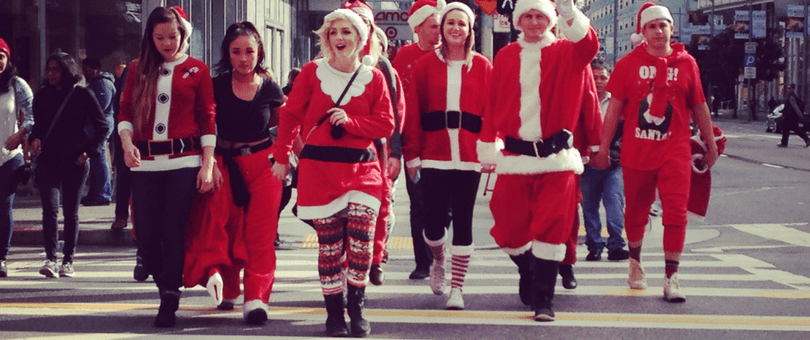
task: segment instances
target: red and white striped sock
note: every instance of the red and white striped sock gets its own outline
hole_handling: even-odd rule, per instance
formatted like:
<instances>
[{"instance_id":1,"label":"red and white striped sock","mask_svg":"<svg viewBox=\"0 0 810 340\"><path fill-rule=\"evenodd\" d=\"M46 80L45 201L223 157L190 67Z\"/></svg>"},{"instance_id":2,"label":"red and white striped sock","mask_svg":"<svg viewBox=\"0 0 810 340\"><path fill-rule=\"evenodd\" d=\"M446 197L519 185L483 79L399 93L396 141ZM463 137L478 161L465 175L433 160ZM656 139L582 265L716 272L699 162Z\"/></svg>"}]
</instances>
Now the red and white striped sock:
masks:
<instances>
[{"instance_id":1,"label":"red and white striped sock","mask_svg":"<svg viewBox=\"0 0 810 340\"><path fill-rule=\"evenodd\" d=\"M451 249L452 278L451 283L451 288L456 289L454 288L462 289L474 246L473 245L463 246L458 246L454 245Z\"/></svg>"}]
</instances>

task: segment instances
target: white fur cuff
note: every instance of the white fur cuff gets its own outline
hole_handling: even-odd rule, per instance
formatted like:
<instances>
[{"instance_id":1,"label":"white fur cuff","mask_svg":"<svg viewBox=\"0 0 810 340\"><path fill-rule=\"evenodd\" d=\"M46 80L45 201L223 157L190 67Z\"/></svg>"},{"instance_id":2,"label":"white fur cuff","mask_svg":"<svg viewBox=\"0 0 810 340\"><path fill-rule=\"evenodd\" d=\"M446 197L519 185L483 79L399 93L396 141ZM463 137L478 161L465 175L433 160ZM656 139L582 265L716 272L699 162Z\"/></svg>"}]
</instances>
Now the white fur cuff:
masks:
<instances>
[{"instance_id":1,"label":"white fur cuff","mask_svg":"<svg viewBox=\"0 0 810 340\"><path fill-rule=\"evenodd\" d=\"M532 246L532 242L530 242L525 245L519 248L507 248L505 247L501 249L506 253L511 256L518 256L527 252L531 250Z\"/></svg>"},{"instance_id":2,"label":"white fur cuff","mask_svg":"<svg viewBox=\"0 0 810 340\"><path fill-rule=\"evenodd\" d=\"M552 244L539 241L532 241L532 254L537 258L547 260L555 261L559 262L563 260L565 256L565 244Z\"/></svg>"},{"instance_id":3,"label":"white fur cuff","mask_svg":"<svg viewBox=\"0 0 810 340\"><path fill-rule=\"evenodd\" d=\"M564 35L565 37L574 42L577 42L583 39L587 34L589 30L590 25L590 21L588 17L584 15L581 11L575 9L575 15L572 23L569 27L567 20L559 20L558 23L560 30Z\"/></svg>"},{"instance_id":4,"label":"white fur cuff","mask_svg":"<svg viewBox=\"0 0 810 340\"><path fill-rule=\"evenodd\" d=\"M478 139L477 143L476 148L478 160L480 163L489 164L496 164L498 154L500 154L500 150L497 148L496 143L492 142L484 142Z\"/></svg>"}]
</instances>

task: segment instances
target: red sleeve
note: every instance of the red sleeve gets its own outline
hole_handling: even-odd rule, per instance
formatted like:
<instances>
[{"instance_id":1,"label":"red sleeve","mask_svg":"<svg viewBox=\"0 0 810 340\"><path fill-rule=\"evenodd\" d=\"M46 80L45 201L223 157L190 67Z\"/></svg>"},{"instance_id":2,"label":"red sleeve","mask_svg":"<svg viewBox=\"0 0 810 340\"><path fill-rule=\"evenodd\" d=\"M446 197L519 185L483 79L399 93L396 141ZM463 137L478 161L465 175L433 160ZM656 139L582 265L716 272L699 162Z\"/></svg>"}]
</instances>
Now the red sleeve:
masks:
<instances>
[{"instance_id":1,"label":"red sleeve","mask_svg":"<svg viewBox=\"0 0 810 340\"><path fill-rule=\"evenodd\" d=\"M199 72L202 76L200 86L196 95L195 102L195 117L200 130L200 135L216 135L216 124L215 119L216 109L216 105L214 97L213 84L209 69L202 61Z\"/></svg>"},{"instance_id":2,"label":"red sleeve","mask_svg":"<svg viewBox=\"0 0 810 340\"><path fill-rule=\"evenodd\" d=\"M366 92L371 91L371 94L365 93L364 95L370 95L369 103L372 110L371 115L361 115L353 116L349 115L348 120L344 125L347 132L355 135L372 139L377 139L390 137L394 130L394 117L392 109L390 96L385 76L377 68L372 69L374 76L372 83L367 85Z\"/></svg>"},{"instance_id":3,"label":"red sleeve","mask_svg":"<svg viewBox=\"0 0 810 340\"><path fill-rule=\"evenodd\" d=\"M602 125L601 110L598 95L593 77L593 73L591 67L587 66L583 73L583 99L577 130L581 130L581 134L575 133L575 146L583 156L589 154L591 146L599 146L601 141ZM580 141L576 141L576 137L581 137Z\"/></svg>"},{"instance_id":4,"label":"red sleeve","mask_svg":"<svg viewBox=\"0 0 810 340\"><path fill-rule=\"evenodd\" d=\"M278 134L275 147L274 158L279 162L283 164L289 164L289 153L292 148L295 137L298 135L312 94L312 89L319 84L312 83L315 76L315 62L310 62L303 66L301 72L297 78L291 92L289 93L286 103L279 109L279 117ZM304 141L307 136L301 136Z\"/></svg>"},{"instance_id":5,"label":"red sleeve","mask_svg":"<svg viewBox=\"0 0 810 340\"><path fill-rule=\"evenodd\" d=\"M408 94L406 98L406 109L405 122L403 128L403 147L402 149L403 157L406 163L420 156L422 147L421 142L421 114L420 101L427 100L426 96L427 84L427 72L425 71L428 63L426 58L422 58L416 64L415 69L411 77L411 82L408 87Z\"/></svg>"},{"instance_id":6,"label":"red sleeve","mask_svg":"<svg viewBox=\"0 0 810 340\"><path fill-rule=\"evenodd\" d=\"M626 87L627 82L626 78L629 70L628 66L627 57L618 60L606 86L606 91L610 93L612 97L624 102L627 98Z\"/></svg>"},{"instance_id":7,"label":"red sleeve","mask_svg":"<svg viewBox=\"0 0 810 340\"><path fill-rule=\"evenodd\" d=\"M139 77L138 62L137 60L130 63L128 74L126 78L124 87L120 97L120 105L118 117L119 122L125 121L131 123L133 119L132 105L133 101L133 92Z\"/></svg>"},{"instance_id":8,"label":"red sleeve","mask_svg":"<svg viewBox=\"0 0 810 340\"><path fill-rule=\"evenodd\" d=\"M693 79L692 84L689 84L690 90L689 98L687 98L687 103L690 110L696 105L706 102L706 99L703 90L702 81L701 81L699 68L696 62L693 58L690 58L689 65L690 72L692 72L691 78Z\"/></svg>"}]
</instances>

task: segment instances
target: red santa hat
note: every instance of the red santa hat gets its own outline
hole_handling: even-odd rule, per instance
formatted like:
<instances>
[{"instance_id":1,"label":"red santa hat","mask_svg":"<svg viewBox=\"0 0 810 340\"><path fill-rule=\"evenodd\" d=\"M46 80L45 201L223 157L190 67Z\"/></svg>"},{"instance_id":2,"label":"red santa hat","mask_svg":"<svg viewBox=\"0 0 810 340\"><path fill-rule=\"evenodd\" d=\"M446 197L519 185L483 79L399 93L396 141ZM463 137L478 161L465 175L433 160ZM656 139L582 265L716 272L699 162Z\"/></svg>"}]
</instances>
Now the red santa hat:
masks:
<instances>
[{"instance_id":1,"label":"red santa hat","mask_svg":"<svg viewBox=\"0 0 810 340\"><path fill-rule=\"evenodd\" d=\"M408 19L407 21L412 30L424 22L428 18L433 15L438 15L440 10L446 5L445 0L417 0L408 12Z\"/></svg>"},{"instance_id":2,"label":"red santa hat","mask_svg":"<svg viewBox=\"0 0 810 340\"><path fill-rule=\"evenodd\" d=\"M549 19L549 24L547 27L548 30L556 25L557 17L555 6L550 0L519 0L515 6L512 16L513 23L515 23L515 28L520 28L518 24L520 16L528 12L533 9L540 11L543 14Z\"/></svg>"},{"instance_id":3,"label":"red santa hat","mask_svg":"<svg viewBox=\"0 0 810 340\"><path fill-rule=\"evenodd\" d=\"M364 22L360 15L351 9L342 8L334 11L328 14L324 17L324 25L328 25L333 21L340 19L348 20L356 29L359 37L366 37L366 39L361 38L357 48L362 51L368 54L368 50L366 48L370 37L369 32L369 27ZM369 62L365 56L362 61L368 66Z\"/></svg>"},{"instance_id":4,"label":"red santa hat","mask_svg":"<svg viewBox=\"0 0 810 340\"><path fill-rule=\"evenodd\" d=\"M349 9L353 10L359 15L364 18L369 22L373 23L375 21L374 16L373 10L365 1L361 0L348 0L343 3L342 8Z\"/></svg>"},{"instance_id":5,"label":"red santa hat","mask_svg":"<svg viewBox=\"0 0 810 340\"><path fill-rule=\"evenodd\" d=\"M176 13L179 19L180 23L183 27L186 33L185 39L181 43L179 51L182 52L186 52L189 47L189 43L193 28L188 20L188 16L181 6L174 6L169 9Z\"/></svg>"},{"instance_id":6,"label":"red santa hat","mask_svg":"<svg viewBox=\"0 0 810 340\"><path fill-rule=\"evenodd\" d=\"M461 2L453 2L448 4L441 9L439 13L440 19L440 24L444 18L450 11L455 10L459 10L465 13L468 16L470 23L471 28L476 17L473 11L465 4Z\"/></svg>"},{"instance_id":7,"label":"red santa hat","mask_svg":"<svg viewBox=\"0 0 810 340\"><path fill-rule=\"evenodd\" d=\"M644 26L651 21L661 19L669 20L670 24L675 23L668 8L657 4L653 2L646 2L641 7L637 15L637 19L636 32L631 35L631 41L635 45L641 44L645 39L641 33Z\"/></svg>"},{"instance_id":8,"label":"red santa hat","mask_svg":"<svg viewBox=\"0 0 810 340\"><path fill-rule=\"evenodd\" d=\"M11 53L9 45L8 45L4 39L0 38L0 52L2 52L6 54L9 60L11 57Z\"/></svg>"}]
</instances>

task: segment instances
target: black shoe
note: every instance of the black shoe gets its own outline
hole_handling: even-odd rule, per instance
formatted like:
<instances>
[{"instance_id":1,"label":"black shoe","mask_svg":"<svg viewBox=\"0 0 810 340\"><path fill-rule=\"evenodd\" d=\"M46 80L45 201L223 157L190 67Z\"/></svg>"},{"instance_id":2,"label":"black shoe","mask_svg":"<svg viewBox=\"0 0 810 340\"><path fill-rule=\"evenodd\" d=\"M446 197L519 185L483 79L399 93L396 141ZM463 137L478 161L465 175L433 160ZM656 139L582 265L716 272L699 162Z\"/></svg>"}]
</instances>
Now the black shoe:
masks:
<instances>
[{"instance_id":1,"label":"black shoe","mask_svg":"<svg viewBox=\"0 0 810 340\"><path fill-rule=\"evenodd\" d=\"M217 309L223 311L229 311L234 309L235 305L233 301L231 300L228 300L224 301L217 306Z\"/></svg>"},{"instance_id":2,"label":"black shoe","mask_svg":"<svg viewBox=\"0 0 810 340\"><path fill-rule=\"evenodd\" d=\"M789 147L787 145L783 144L779 143L781 144L777 144L777 147L785 148Z\"/></svg>"},{"instance_id":3,"label":"black shoe","mask_svg":"<svg viewBox=\"0 0 810 340\"><path fill-rule=\"evenodd\" d=\"M629 251L622 249L623 248L619 248L617 249L609 250L608 253L608 260L613 261L618 261L627 260L629 257Z\"/></svg>"},{"instance_id":4,"label":"black shoe","mask_svg":"<svg viewBox=\"0 0 810 340\"><path fill-rule=\"evenodd\" d=\"M600 251L589 251L589 252L585 259L587 261L600 261L602 257L602 250L598 250Z\"/></svg>"},{"instance_id":5,"label":"black shoe","mask_svg":"<svg viewBox=\"0 0 810 340\"><path fill-rule=\"evenodd\" d=\"M167 292L161 293L161 301L158 313L154 322L155 327L162 328L174 327L176 324L176 317L175 312L179 309L180 291L175 292Z\"/></svg>"},{"instance_id":6,"label":"black shoe","mask_svg":"<svg viewBox=\"0 0 810 340\"><path fill-rule=\"evenodd\" d=\"M805 139L806 147L806 148L810 147L810 139L806 140Z\"/></svg>"},{"instance_id":7,"label":"black shoe","mask_svg":"<svg viewBox=\"0 0 810 340\"><path fill-rule=\"evenodd\" d=\"M519 281L519 296L523 305L532 306L532 299L533 295L532 291L533 273L533 268L534 258L532 254L528 252L518 255L510 255L510 257L518 267L518 271L520 276Z\"/></svg>"},{"instance_id":8,"label":"black shoe","mask_svg":"<svg viewBox=\"0 0 810 340\"><path fill-rule=\"evenodd\" d=\"M533 276L532 287L532 308L535 313L534 321L555 321L555 315L552 308L553 306L552 300L553 300L556 281L560 266L559 262L535 258L532 272Z\"/></svg>"},{"instance_id":9,"label":"black shoe","mask_svg":"<svg viewBox=\"0 0 810 340\"><path fill-rule=\"evenodd\" d=\"M327 312L326 331L327 336L334 337L344 337L349 335L349 331L344 316L344 305L343 294L324 295Z\"/></svg>"},{"instance_id":10,"label":"black shoe","mask_svg":"<svg viewBox=\"0 0 810 340\"><path fill-rule=\"evenodd\" d=\"M380 265L372 265L369 272L369 279L372 284L378 286L382 285L384 282L384 273Z\"/></svg>"},{"instance_id":11,"label":"black shoe","mask_svg":"<svg viewBox=\"0 0 810 340\"><path fill-rule=\"evenodd\" d=\"M144 266L140 257L136 257L136 265L133 271L133 276L136 281L142 282L148 279L148 278L150 274L149 273Z\"/></svg>"},{"instance_id":12,"label":"black shoe","mask_svg":"<svg viewBox=\"0 0 810 340\"><path fill-rule=\"evenodd\" d=\"M370 324L364 317L365 287L361 288L356 287L348 283L348 292L346 309L350 319L351 335L355 337L369 337L371 330Z\"/></svg>"},{"instance_id":13,"label":"black shoe","mask_svg":"<svg viewBox=\"0 0 810 340\"><path fill-rule=\"evenodd\" d=\"M92 198L88 196L83 197L80 202L83 206L107 206L112 202L103 199L97 198Z\"/></svg>"},{"instance_id":14,"label":"black shoe","mask_svg":"<svg viewBox=\"0 0 810 340\"><path fill-rule=\"evenodd\" d=\"M417 267L409 276L409 279L414 280L423 280L428 277L429 277L430 273L430 267L424 268Z\"/></svg>"},{"instance_id":15,"label":"black shoe","mask_svg":"<svg viewBox=\"0 0 810 340\"><path fill-rule=\"evenodd\" d=\"M574 275L573 269L573 265L567 264L561 264L559 267L559 273L562 278L562 284L565 289L575 289L577 286L577 281Z\"/></svg>"}]
</instances>

